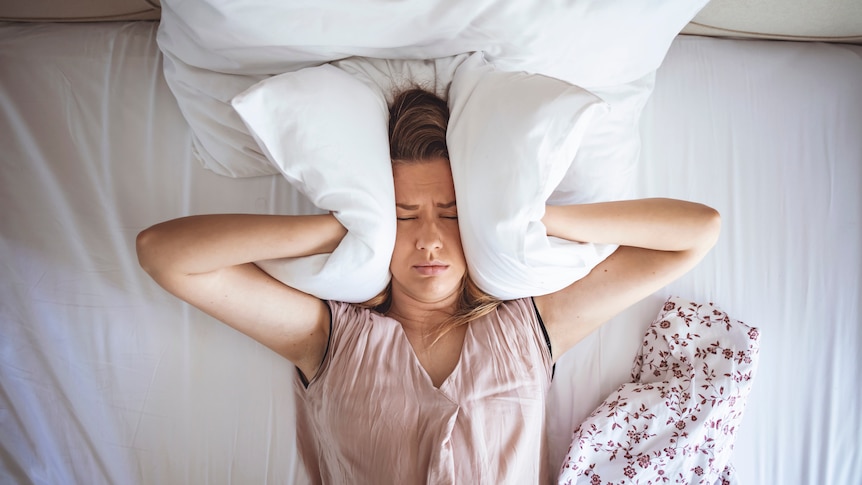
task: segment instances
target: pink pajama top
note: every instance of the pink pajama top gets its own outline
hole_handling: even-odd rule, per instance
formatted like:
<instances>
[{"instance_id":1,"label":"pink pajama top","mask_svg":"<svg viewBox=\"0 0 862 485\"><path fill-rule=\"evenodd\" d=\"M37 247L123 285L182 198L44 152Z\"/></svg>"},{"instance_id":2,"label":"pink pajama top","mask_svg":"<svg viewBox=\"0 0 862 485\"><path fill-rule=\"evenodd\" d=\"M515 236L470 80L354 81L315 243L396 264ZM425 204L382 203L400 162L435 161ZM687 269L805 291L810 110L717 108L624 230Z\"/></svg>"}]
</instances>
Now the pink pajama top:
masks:
<instances>
[{"instance_id":1,"label":"pink pajama top","mask_svg":"<svg viewBox=\"0 0 862 485\"><path fill-rule=\"evenodd\" d=\"M551 381L552 362L545 332L530 298L503 302L496 311L469 324L460 359L451 375L436 389L422 367L398 321L346 303L330 302L332 324L329 346L317 375L306 386L298 374L296 380L298 445L312 483L349 484L524 484L547 483L553 478L547 469L544 433L546 397Z\"/></svg>"}]
</instances>

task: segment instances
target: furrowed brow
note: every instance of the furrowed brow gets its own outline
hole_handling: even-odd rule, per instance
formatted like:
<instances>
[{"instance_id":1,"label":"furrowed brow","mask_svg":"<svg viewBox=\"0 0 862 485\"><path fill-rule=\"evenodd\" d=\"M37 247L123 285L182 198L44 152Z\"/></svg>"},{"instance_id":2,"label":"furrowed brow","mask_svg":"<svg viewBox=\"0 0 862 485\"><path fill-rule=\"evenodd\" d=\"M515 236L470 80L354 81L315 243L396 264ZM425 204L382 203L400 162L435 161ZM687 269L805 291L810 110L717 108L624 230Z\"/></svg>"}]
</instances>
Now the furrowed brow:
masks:
<instances>
[{"instance_id":1,"label":"furrowed brow","mask_svg":"<svg viewBox=\"0 0 862 485\"><path fill-rule=\"evenodd\" d=\"M412 205L408 204L396 203L396 207L406 210L417 210L419 209L419 205Z\"/></svg>"},{"instance_id":2,"label":"furrowed brow","mask_svg":"<svg viewBox=\"0 0 862 485\"><path fill-rule=\"evenodd\" d=\"M438 203L435 205L439 208L450 208L455 206L456 205L456 201L450 201L452 202L444 203Z\"/></svg>"}]
</instances>

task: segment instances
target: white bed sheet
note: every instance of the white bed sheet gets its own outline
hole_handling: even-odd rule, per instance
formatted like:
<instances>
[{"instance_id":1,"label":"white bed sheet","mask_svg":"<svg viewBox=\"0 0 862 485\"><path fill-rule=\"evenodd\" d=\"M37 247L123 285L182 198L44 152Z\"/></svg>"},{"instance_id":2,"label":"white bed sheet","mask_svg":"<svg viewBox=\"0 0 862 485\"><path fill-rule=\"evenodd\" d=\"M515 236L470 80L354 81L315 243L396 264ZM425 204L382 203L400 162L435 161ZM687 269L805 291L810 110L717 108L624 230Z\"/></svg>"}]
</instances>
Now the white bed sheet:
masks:
<instances>
[{"instance_id":1,"label":"white bed sheet","mask_svg":"<svg viewBox=\"0 0 862 485\"><path fill-rule=\"evenodd\" d=\"M279 178L228 179L209 172L192 161L190 133L163 79L154 22L70 25L0 25L0 369L0 483L301 483L305 480L295 453L291 366L261 346L168 296L136 266L134 234L154 222L186 214L211 212L306 213L315 209ZM838 45L723 40L678 37L657 76L655 92L645 112L639 194L686 198L710 204L723 212L724 230L715 250L690 274L622 314L565 356L557 366L548 435L554 462L561 461L575 426L627 377L643 332L668 294L716 303L732 317L761 328L761 361L733 457L741 483L862 483L862 458L857 438L862 432L862 225L862 48Z\"/></svg>"}]
</instances>

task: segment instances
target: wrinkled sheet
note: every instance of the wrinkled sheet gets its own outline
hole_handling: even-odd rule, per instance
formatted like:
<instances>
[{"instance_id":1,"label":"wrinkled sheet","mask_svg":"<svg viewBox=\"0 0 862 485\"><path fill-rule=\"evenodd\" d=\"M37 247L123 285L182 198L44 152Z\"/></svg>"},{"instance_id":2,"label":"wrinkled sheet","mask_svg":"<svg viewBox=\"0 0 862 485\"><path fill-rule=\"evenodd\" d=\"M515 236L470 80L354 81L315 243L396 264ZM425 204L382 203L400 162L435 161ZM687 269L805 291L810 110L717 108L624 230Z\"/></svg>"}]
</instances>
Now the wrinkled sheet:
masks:
<instances>
[{"instance_id":1,"label":"wrinkled sheet","mask_svg":"<svg viewBox=\"0 0 862 485\"><path fill-rule=\"evenodd\" d=\"M0 483L306 483L296 455L291 366L261 346L169 296L137 267L133 240L138 231L158 221L187 214L215 212L306 213L314 209L279 177L229 179L205 170L193 159L190 133L163 78L154 22L68 25L0 25L0 411ZM669 294L716 303L731 316L759 328L763 336L758 372L737 435L732 459L740 484L860 483L862 475L858 438L862 424L862 310L862 226L862 62L858 46L722 40L685 37L676 39L658 75L642 128L643 150L637 178L639 195L687 198L714 206L723 214L723 232L714 251L691 273L610 321L557 363L547 434L554 468L562 463L575 428L614 390L627 380L643 334Z\"/></svg>"}]
</instances>

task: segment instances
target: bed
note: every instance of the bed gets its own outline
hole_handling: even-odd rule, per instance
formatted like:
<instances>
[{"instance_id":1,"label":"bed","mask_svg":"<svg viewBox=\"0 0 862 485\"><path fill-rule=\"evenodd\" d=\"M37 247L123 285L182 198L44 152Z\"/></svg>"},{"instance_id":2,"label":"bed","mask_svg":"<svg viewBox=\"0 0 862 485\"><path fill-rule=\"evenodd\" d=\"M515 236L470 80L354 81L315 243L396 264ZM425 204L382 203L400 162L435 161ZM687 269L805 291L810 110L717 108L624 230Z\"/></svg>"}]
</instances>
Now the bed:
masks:
<instances>
[{"instance_id":1,"label":"bed","mask_svg":"<svg viewBox=\"0 0 862 485\"><path fill-rule=\"evenodd\" d=\"M279 175L233 178L216 174L197 161L188 124L164 78L157 36L158 3L142 2L107 11L56 10L11 1L0 25L0 256L0 483L306 483L294 441L293 367L263 347L167 295L136 265L134 235L153 223L182 215L213 212L310 213L318 209ZM721 211L724 226L717 246L695 270L613 319L563 358L556 367L547 431L552 461L559 467L575 427L629 376L643 334L669 295L715 304L733 317L760 329L760 363L731 458L740 484L862 483L862 307L862 29L858 5L842 1L808 18L788 7L786 19L740 14L744 2L715 2L693 20L672 43L655 75L655 86L640 120L641 149L634 179L637 197L666 196L703 202ZM44 21L87 20L80 24Z\"/></svg>"}]
</instances>

